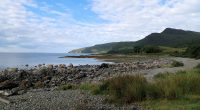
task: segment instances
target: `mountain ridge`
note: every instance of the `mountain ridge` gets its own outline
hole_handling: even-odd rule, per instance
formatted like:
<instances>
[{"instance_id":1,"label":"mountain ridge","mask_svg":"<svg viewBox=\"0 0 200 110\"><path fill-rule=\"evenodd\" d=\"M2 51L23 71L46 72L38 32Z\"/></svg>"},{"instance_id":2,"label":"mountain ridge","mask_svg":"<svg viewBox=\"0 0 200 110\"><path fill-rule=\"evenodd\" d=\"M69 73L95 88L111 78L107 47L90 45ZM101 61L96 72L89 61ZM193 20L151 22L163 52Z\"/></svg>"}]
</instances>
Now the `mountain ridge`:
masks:
<instances>
[{"instance_id":1,"label":"mountain ridge","mask_svg":"<svg viewBox=\"0 0 200 110\"><path fill-rule=\"evenodd\" d=\"M76 49L69 52L72 53L106 53L111 50L121 49L126 48L131 49L135 46L141 46L148 45L159 46L176 47L187 47L192 44L195 44L200 43L200 32L191 31L187 30L178 29L170 28L166 28L160 33L152 33L148 35L144 38L140 40L136 41L118 42L114 42L103 44L99 44L89 47L82 48L80 49Z\"/></svg>"}]
</instances>

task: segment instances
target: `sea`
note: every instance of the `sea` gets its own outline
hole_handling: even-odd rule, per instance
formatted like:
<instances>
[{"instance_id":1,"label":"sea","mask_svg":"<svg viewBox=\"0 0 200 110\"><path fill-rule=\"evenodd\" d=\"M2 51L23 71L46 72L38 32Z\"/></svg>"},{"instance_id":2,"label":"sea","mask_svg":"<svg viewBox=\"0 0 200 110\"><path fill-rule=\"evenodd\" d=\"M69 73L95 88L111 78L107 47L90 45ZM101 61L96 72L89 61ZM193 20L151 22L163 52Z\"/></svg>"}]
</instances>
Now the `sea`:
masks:
<instances>
[{"instance_id":1,"label":"sea","mask_svg":"<svg viewBox=\"0 0 200 110\"><path fill-rule=\"evenodd\" d=\"M55 65L60 64L64 64L69 65L71 62L74 65L79 65L96 64L100 64L105 62L92 58L62 58L60 57L68 56L72 56L89 55L87 54L82 54L64 53L0 53L0 69L11 68L24 68L28 67L26 66L27 64L29 68L30 67L38 66L36 65L41 64L46 64L44 65L53 64Z\"/></svg>"}]
</instances>

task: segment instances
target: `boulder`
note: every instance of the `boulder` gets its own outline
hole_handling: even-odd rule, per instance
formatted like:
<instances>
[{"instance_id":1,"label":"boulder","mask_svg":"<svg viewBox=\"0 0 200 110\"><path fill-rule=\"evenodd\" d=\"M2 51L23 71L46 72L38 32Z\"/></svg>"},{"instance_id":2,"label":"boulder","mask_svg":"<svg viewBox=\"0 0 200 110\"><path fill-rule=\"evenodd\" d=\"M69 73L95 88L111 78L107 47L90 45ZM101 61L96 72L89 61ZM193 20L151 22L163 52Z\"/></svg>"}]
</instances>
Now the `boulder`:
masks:
<instances>
[{"instance_id":1,"label":"boulder","mask_svg":"<svg viewBox=\"0 0 200 110\"><path fill-rule=\"evenodd\" d=\"M52 70L54 66L52 64L49 64L48 66L47 64L47 68Z\"/></svg>"},{"instance_id":2,"label":"boulder","mask_svg":"<svg viewBox=\"0 0 200 110\"><path fill-rule=\"evenodd\" d=\"M99 69L104 68L108 68L110 66L108 64L104 63L102 63L99 68Z\"/></svg>"},{"instance_id":3,"label":"boulder","mask_svg":"<svg viewBox=\"0 0 200 110\"><path fill-rule=\"evenodd\" d=\"M73 68L73 64L71 62L68 67L71 68Z\"/></svg>"},{"instance_id":4,"label":"boulder","mask_svg":"<svg viewBox=\"0 0 200 110\"><path fill-rule=\"evenodd\" d=\"M11 80L7 80L1 83L0 84L0 90L7 89L11 89L17 87L18 87L18 83L15 82Z\"/></svg>"}]
</instances>

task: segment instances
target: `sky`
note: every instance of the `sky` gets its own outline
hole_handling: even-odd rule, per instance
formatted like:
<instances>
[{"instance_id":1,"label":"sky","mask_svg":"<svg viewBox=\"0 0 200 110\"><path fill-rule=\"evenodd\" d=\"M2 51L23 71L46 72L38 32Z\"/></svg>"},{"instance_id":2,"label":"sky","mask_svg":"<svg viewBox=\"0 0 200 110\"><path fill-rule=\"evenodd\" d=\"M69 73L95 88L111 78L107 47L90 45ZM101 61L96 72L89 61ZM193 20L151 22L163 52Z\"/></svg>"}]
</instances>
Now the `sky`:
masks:
<instances>
[{"instance_id":1,"label":"sky","mask_svg":"<svg viewBox=\"0 0 200 110\"><path fill-rule=\"evenodd\" d=\"M67 52L73 49L111 42L126 41L135 41L143 38L150 33L163 31L166 27L188 30L196 31L200 32L200 0L0 0L0 52L41 52L60 53Z\"/></svg>"}]
</instances>

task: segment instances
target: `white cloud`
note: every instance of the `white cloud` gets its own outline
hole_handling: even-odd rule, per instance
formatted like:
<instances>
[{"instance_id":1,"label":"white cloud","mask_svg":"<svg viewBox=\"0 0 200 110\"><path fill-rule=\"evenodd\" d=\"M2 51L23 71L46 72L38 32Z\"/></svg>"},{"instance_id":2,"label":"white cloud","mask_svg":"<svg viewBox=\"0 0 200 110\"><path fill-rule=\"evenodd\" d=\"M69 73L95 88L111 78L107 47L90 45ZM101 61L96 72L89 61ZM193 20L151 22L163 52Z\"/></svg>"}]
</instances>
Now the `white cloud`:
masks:
<instances>
[{"instance_id":1,"label":"white cloud","mask_svg":"<svg viewBox=\"0 0 200 110\"><path fill-rule=\"evenodd\" d=\"M104 23L98 24L100 23L95 24L85 23L73 19L73 14L65 6L58 3L58 5L64 9L64 11L59 11L52 8L47 3L39 4L33 0L0 0L0 39L2 39L0 42L0 51L27 51L58 52L65 52L65 50L70 50L74 48L83 47L101 43L119 41L133 41L138 40L149 34L153 32L158 32L162 30L167 27L181 28L188 30L200 31L200 7L200 0L166 0L163 3L162 0L96 0L92 0L90 7L93 12L97 14L97 16L104 20L109 21ZM31 8L39 10L41 12L46 13L46 16L40 14L28 9Z\"/></svg>"}]
</instances>

